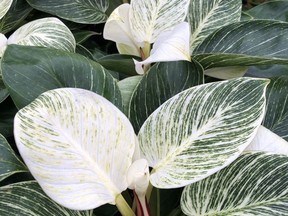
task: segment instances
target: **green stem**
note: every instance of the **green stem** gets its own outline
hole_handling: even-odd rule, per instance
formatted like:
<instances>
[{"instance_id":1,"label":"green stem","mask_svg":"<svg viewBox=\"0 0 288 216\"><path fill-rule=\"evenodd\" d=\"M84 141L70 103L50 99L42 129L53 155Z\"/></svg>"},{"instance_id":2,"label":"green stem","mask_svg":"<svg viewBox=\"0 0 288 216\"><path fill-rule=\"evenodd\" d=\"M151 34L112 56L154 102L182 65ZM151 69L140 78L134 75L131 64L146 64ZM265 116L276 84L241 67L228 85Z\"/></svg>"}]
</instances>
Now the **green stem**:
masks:
<instances>
[{"instance_id":1,"label":"green stem","mask_svg":"<svg viewBox=\"0 0 288 216\"><path fill-rule=\"evenodd\" d=\"M127 216L135 216L135 214L131 208L121 194L119 194L116 198L116 205L121 214Z\"/></svg>"},{"instance_id":2,"label":"green stem","mask_svg":"<svg viewBox=\"0 0 288 216\"><path fill-rule=\"evenodd\" d=\"M153 189L153 185L149 182L149 184L146 192L146 196L148 203L150 200L151 194Z\"/></svg>"},{"instance_id":3,"label":"green stem","mask_svg":"<svg viewBox=\"0 0 288 216\"><path fill-rule=\"evenodd\" d=\"M129 0L123 0L123 3L129 3Z\"/></svg>"}]
</instances>

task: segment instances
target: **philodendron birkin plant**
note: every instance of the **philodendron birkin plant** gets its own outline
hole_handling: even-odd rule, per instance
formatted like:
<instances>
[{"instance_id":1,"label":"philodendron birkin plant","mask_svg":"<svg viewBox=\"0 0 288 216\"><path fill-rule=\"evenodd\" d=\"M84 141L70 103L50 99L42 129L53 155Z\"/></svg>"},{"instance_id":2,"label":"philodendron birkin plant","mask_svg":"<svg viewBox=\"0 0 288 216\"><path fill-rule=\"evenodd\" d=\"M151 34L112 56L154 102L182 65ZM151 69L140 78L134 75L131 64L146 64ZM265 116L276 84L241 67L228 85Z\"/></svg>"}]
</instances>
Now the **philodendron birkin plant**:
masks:
<instances>
[{"instance_id":1,"label":"philodendron birkin plant","mask_svg":"<svg viewBox=\"0 0 288 216\"><path fill-rule=\"evenodd\" d=\"M235 214L253 213L258 208L244 207L259 203L285 192L288 188L282 188L275 194L270 194L271 188L279 187L279 183L271 183L270 187L263 186L260 182L269 175L273 176L276 171L267 167L250 179L250 171L255 163L266 160L267 164L274 164L269 161L270 154L266 153L243 153L255 136L265 114L265 90L268 83L267 79L240 78L231 80L201 85L186 90L176 95L164 103L146 120L136 137L131 124L125 115L106 99L90 91L74 88L62 88L45 92L32 102L17 113L14 124L14 130L17 146L23 159L34 177L48 196L61 205L71 209L80 210L90 210L108 203L117 206L122 215L136 215L132 208L127 203L121 193L129 188L134 190L137 215L151 215L148 204L153 187L167 189L185 187L182 197L181 204L183 212L189 215L217 212L214 202L212 194L217 192L217 184L227 178L227 192L221 195L229 213L231 206ZM243 192L247 189L247 184L254 189L247 194L241 194L241 200L236 196L231 200L228 191L229 187L236 187L232 190ZM247 178L245 184L234 182L230 175L237 175L235 180ZM218 173L224 178L217 178L213 173ZM279 160L286 160L286 167L288 160L278 155ZM261 198L255 197L261 189ZM206 184L211 185L204 187L200 184ZM237 172L230 173L235 168ZM193 186L196 181L199 185Z\"/></svg>"},{"instance_id":2,"label":"philodendron birkin plant","mask_svg":"<svg viewBox=\"0 0 288 216\"><path fill-rule=\"evenodd\" d=\"M121 214L125 216L238 215L288 215L288 99L288 77L284 65L276 78L258 73L258 78L242 77L248 66L266 64L288 64L288 27L287 20L258 20L263 10L277 7L285 11L287 1L271 1L241 15L241 0L123 0L99 0L95 1L49 0L2 0L0 4L0 55L1 59L0 92L0 215L87 216L108 216ZM91 38L96 33L90 30L104 22L103 34L107 47ZM104 51L115 41L119 54L109 54ZM15 154L8 141L18 150L25 164ZM207 78L204 74L223 80ZM61 18L70 21L62 23ZM16 172L18 179L12 178Z\"/></svg>"}]
</instances>

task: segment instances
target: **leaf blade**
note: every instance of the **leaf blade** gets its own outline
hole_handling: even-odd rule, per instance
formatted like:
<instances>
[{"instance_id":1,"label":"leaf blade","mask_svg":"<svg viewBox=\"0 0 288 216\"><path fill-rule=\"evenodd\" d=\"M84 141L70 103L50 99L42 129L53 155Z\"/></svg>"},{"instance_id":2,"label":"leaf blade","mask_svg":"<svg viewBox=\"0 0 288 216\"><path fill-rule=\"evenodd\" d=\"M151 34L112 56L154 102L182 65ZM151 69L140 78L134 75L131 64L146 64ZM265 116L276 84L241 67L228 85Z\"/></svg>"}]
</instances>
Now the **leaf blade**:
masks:
<instances>
[{"instance_id":1,"label":"leaf blade","mask_svg":"<svg viewBox=\"0 0 288 216\"><path fill-rule=\"evenodd\" d=\"M283 215L287 214L287 202L288 196L287 177L288 157L283 155L270 154L266 153L245 153L229 166L216 174L206 179L186 187L182 195L181 202L181 207L183 212L188 215L215 215L215 213L220 216L229 214L230 215ZM201 193L198 192L201 188Z\"/></svg>"},{"instance_id":2,"label":"leaf blade","mask_svg":"<svg viewBox=\"0 0 288 216\"><path fill-rule=\"evenodd\" d=\"M267 80L259 79L240 78L232 80L207 84L194 87L176 95L167 101L152 114L147 119L140 130L138 137L140 147L142 155L153 169L150 180L155 187L166 188L180 187L200 180L216 172L226 166L239 156L252 140L261 122L264 115L265 103L265 89L267 85Z\"/></svg>"},{"instance_id":3,"label":"leaf blade","mask_svg":"<svg viewBox=\"0 0 288 216\"><path fill-rule=\"evenodd\" d=\"M32 174L41 186L47 195L55 201L68 208L79 210L86 210L95 208L106 203L115 204L116 197L127 188L126 176L128 169L131 164L135 146L135 135L132 126L126 117L114 106L104 98L92 92L83 89L67 88L61 88L46 92L41 95L35 100L16 114L14 126L16 144L22 157Z\"/></svg>"}]
</instances>

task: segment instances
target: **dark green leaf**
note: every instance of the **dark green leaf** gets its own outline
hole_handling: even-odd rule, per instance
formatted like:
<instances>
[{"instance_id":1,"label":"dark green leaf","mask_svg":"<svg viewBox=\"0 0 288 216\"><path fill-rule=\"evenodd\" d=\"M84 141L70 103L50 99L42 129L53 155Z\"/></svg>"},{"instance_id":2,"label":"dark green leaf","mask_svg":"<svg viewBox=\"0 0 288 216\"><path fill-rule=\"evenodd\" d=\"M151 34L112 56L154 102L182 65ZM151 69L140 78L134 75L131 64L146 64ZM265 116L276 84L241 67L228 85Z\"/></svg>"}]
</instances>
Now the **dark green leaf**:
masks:
<instances>
[{"instance_id":1,"label":"dark green leaf","mask_svg":"<svg viewBox=\"0 0 288 216\"><path fill-rule=\"evenodd\" d=\"M135 65L133 61L133 58L137 60L140 60L139 57L129 55L115 54L111 54L113 55L108 55L98 59L97 62L107 69L110 70L119 72L124 74L131 75L138 75L136 71L135 70Z\"/></svg>"},{"instance_id":2,"label":"dark green leaf","mask_svg":"<svg viewBox=\"0 0 288 216\"><path fill-rule=\"evenodd\" d=\"M288 157L285 155L280 155L256 152L258 153L248 153L244 154L237 159L230 165L217 173L203 180L185 187L181 199L181 207L184 213L190 216L195 215L216 216L239 215L257 215L265 216L288 215Z\"/></svg>"},{"instance_id":3,"label":"dark green leaf","mask_svg":"<svg viewBox=\"0 0 288 216\"><path fill-rule=\"evenodd\" d=\"M252 20L250 21L244 21L231 24L217 30L206 38L195 50L194 58L202 64L205 69L214 67L235 66L246 66L264 64L288 64L288 36L287 38L288 30L288 23L269 20Z\"/></svg>"},{"instance_id":4,"label":"dark green leaf","mask_svg":"<svg viewBox=\"0 0 288 216\"><path fill-rule=\"evenodd\" d=\"M136 132L138 132L140 128L149 115L163 103L170 98L180 92L186 89L203 83L203 70L201 66L195 61L190 62L184 61L178 61L176 62L168 62L158 63L153 66L147 74L146 74L138 85L133 94L130 104L130 113L129 117Z\"/></svg>"},{"instance_id":5,"label":"dark green leaf","mask_svg":"<svg viewBox=\"0 0 288 216\"><path fill-rule=\"evenodd\" d=\"M66 215L73 216L92 216L91 211L80 211L70 210L63 207L57 204L48 197L42 190L38 184L34 181L29 181L25 182L11 184L6 186L0 187L0 215L3 216L53 216L62 216Z\"/></svg>"},{"instance_id":6,"label":"dark green leaf","mask_svg":"<svg viewBox=\"0 0 288 216\"><path fill-rule=\"evenodd\" d=\"M278 77L270 78L271 82L268 86L266 95L267 99L267 108L265 118L263 124L266 127L275 133L283 138L288 141L288 76L282 76Z\"/></svg>"},{"instance_id":7,"label":"dark green leaf","mask_svg":"<svg viewBox=\"0 0 288 216\"><path fill-rule=\"evenodd\" d=\"M77 44L76 47L76 53L80 54L92 60L94 59L94 57L92 53L85 47L80 44Z\"/></svg>"},{"instance_id":8,"label":"dark green leaf","mask_svg":"<svg viewBox=\"0 0 288 216\"><path fill-rule=\"evenodd\" d=\"M12 98L7 98L7 99L3 101L0 105L0 133L4 136L6 137L14 135L13 134L13 121L14 117L18 110L17 109L13 103L11 99Z\"/></svg>"},{"instance_id":9,"label":"dark green leaf","mask_svg":"<svg viewBox=\"0 0 288 216\"><path fill-rule=\"evenodd\" d=\"M190 4L189 11L188 19L191 27L191 31L190 46L192 50L200 43L210 34L221 27L234 22L240 21L241 13L241 1L237 0L209 0L211 1L203 0L192 0Z\"/></svg>"},{"instance_id":10,"label":"dark green leaf","mask_svg":"<svg viewBox=\"0 0 288 216\"><path fill-rule=\"evenodd\" d=\"M5 138L0 134L0 181L1 181L10 176L16 173L23 172L28 172L28 170L25 166L18 158L15 154L14 152ZM0 211L1 213L1 209Z\"/></svg>"},{"instance_id":11,"label":"dark green leaf","mask_svg":"<svg viewBox=\"0 0 288 216\"><path fill-rule=\"evenodd\" d=\"M33 8L24 0L13 0L13 2L9 10L5 16L0 20L0 32L3 34L5 34L10 31L14 29L20 25L23 20L27 17L32 10Z\"/></svg>"},{"instance_id":12,"label":"dark green leaf","mask_svg":"<svg viewBox=\"0 0 288 216\"><path fill-rule=\"evenodd\" d=\"M82 31L73 32L74 38L75 36L76 43L80 44L84 42L91 37L95 35L99 35L101 34L93 31L80 30Z\"/></svg>"},{"instance_id":13,"label":"dark green leaf","mask_svg":"<svg viewBox=\"0 0 288 216\"><path fill-rule=\"evenodd\" d=\"M79 1L71 0L60 0L62 1L54 0L26 0L35 9L49 13L74 22L88 24L94 24L106 22L107 16L105 13L109 5L108 0L99 0L95 1L85 0L77 0Z\"/></svg>"},{"instance_id":14,"label":"dark green leaf","mask_svg":"<svg viewBox=\"0 0 288 216\"><path fill-rule=\"evenodd\" d=\"M1 79L0 80L0 103L4 101L9 95L9 93Z\"/></svg>"},{"instance_id":15,"label":"dark green leaf","mask_svg":"<svg viewBox=\"0 0 288 216\"><path fill-rule=\"evenodd\" d=\"M70 87L87 89L102 95L120 108L122 107L121 94L116 82L114 79L101 65L78 54L71 53L58 50L39 47L28 47L16 45L9 45L3 57L1 67L2 65L3 80L13 100L18 108L20 108L28 104L45 91L62 87Z\"/></svg>"},{"instance_id":16,"label":"dark green leaf","mask_svg":"<svg viewBox=\"0 0 288 216\"><path fill-rule=\"evenodd\" d=\"M273 77L277 77L283 75L287 75L288 77L288 65L259 65L255 66L250 66L246 74L247 76L256 77L268 78Z\"/></svg>"},{"instance_id":17,"label":"dark green leaf","mask_svg":"<svg viewBox=\"0 0 288 216\"><path fill-rule=\"evenodd\" d=\"M270 19L283 21L287 22L288 20L288 1L286 0L274 0L267 2L266 2L255 7L245 12L251 16L255 19Z\"/></svg>"}]
</instances>

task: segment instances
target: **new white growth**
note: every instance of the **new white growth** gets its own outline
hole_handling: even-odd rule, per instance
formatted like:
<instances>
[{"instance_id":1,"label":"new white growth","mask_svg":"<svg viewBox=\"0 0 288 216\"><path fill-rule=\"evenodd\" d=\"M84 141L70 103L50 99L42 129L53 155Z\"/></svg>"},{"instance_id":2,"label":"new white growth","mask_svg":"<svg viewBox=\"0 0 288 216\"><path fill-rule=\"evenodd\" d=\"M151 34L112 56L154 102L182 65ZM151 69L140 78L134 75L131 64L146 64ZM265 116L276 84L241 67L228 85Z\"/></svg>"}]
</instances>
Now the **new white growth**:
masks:
<instances>
[{"instance_id":1,"label":"new white growth","mask_svg":"<svg viewBox=\"0 0 288 216\"><path fill-rule=\"evenodd\" d=\"M154 62L185 60L190 61L190 48L189 44L190 34L190 28L188 23L184 21L187 15L188 7L190 1L186 0L180 3L177 0L156 2L151 0L147 1L137 0L131 0L131 5L127 4L122 4L113 11L106 23L104 29L104 38L110 40L115 41L118 49L119 53L134 55L139 57L143 60L141 61L134 60L137 73L142 74L148 70L150 64ZM173 5L170 7L166 6L169 4ZM153 43L153 48L151 48Z\"/></svg>"}]
</instances>

